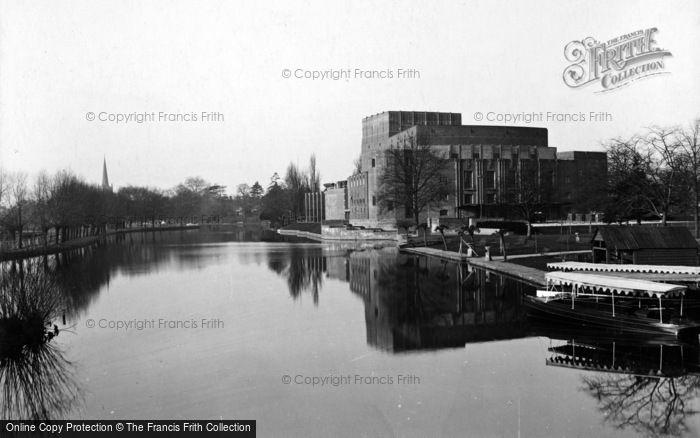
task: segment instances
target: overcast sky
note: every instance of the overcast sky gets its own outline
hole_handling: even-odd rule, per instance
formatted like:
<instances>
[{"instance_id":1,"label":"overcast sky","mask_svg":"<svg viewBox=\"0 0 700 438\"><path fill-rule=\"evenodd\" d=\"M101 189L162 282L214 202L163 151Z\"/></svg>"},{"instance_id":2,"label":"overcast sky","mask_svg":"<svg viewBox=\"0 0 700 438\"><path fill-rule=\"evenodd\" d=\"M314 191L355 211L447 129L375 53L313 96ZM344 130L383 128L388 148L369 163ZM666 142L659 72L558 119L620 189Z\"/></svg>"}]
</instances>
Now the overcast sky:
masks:
<instances>
[{"instance_id":1,"label":"overcast sky","mask_svg":"<svg viewBox=\"0 0 700 438\"><path fill-rule=\"evenodd\" d=\"M282 174L290 160L305 166L311 153L316 153L323 182L346 178L360 149L362 117L388 110L447 111L463 113L463 124L500 124L488 121L474 122L474 113L560 112L571 113L609 112L612 122L546 122L523 125L548 127L550 145L563 150L599 150L602 139L633 134L648 125L686 123L700 115L700 58L696 44L700 36L700 2L623 1L547 2L441 1L330 2L326 1L235 2L231 1L48 1L37 2L0 1L0 166L6 170L36 171L69 168L89 181L100 182L103 155L107 160L111 182L117 187L132 184L169 188L190 176L199 175L212 182L227 185L231 194L238 183L259 181L266 186L273 171ZM664 59L667 74L650 77L609 93L596 93L596 87L569 88L562 81L565 44L591 36L601 41L656 26L656 45L674 54ZM310 80L293 77L301 70L349 69L393 71L393 79ZM96 115L139 113L197 114L199 121L128 123L88 120L89 111ZM221 112L224 121L201 122L202 111ZM420 78L396 78L398 68L418 69ZM283 78L283 69L290 69L292 78Z\"/></svg>"}]
</instances>

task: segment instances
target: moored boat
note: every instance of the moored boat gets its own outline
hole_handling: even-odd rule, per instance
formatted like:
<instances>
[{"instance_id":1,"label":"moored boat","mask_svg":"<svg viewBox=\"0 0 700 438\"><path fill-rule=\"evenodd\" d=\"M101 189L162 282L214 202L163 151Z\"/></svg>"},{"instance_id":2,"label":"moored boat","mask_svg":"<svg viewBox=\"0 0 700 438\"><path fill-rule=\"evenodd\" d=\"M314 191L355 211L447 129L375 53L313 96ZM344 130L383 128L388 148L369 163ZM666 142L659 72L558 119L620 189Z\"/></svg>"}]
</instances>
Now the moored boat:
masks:
<instances>
[{"instance_id":1,"label":"moored boat","mask_svg":"<svg viewBox=\"0 0 700 438\"><path fill-rule=\"evenodd\" d=\"M618 333L627 333L639 335L679 337L684 336L696 336L700 330L700 322L690 320L683 315L686 286L642 280L583 273L551 272L546 274L547 290L538 290L536 296L525 296L524 301L532 317L569 325L586 326L608 329Z\"/></svg>"}]
</instances>

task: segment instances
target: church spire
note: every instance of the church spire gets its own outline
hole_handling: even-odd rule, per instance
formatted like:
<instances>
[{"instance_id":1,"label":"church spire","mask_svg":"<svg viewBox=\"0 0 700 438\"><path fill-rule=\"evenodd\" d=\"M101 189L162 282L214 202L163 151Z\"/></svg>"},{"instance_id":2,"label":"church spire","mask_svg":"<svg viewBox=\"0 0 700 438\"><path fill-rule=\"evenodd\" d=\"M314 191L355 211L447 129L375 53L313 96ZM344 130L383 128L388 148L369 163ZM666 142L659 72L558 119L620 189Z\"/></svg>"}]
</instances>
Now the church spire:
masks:
<instances>
[{"instance_id":1,"label":"church spire","mask_svg":"<svg viewBox=\"0 0 700 438\"><path fill-rule=\"evenodd\" d=\"M102 189L112 191L112 187L109 183L108 175L107 171L106 162L106 156L103 160L103 166L102 185Z\"/></svg>"}]
</instances>

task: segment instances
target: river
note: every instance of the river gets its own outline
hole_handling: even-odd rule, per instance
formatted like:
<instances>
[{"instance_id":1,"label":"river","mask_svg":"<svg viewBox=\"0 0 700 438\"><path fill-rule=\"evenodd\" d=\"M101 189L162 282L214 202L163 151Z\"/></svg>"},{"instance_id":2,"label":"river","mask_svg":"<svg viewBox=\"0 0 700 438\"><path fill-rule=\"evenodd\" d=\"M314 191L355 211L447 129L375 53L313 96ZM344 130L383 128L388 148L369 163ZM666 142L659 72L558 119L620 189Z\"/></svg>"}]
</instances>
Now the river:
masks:
<instances>
[{"instance_id":1,"label":"river","mask_svg":"<svg viewBox=\"0 0 700 438\"><path fill-rule=\"evenodd\" d=\"M395 248L353 248L347 245L294 242L250 232L213 230L130 234L99 247L64 255L51 261L66 310L56 323L60 333L48 343L37 368L36 361L13 359L25 364L27 373L42 373L44 383L30 387L17 380L17 371L3 373L5 416L76 419L257 419L258 436L470 436L483 437L698 436L700 380L698 348L670 345L646 345L567 334L531 325L522 304L522 293L532 293L532 288L508 279L452 263L399 254Z\"/></svg>"}]
</instances>

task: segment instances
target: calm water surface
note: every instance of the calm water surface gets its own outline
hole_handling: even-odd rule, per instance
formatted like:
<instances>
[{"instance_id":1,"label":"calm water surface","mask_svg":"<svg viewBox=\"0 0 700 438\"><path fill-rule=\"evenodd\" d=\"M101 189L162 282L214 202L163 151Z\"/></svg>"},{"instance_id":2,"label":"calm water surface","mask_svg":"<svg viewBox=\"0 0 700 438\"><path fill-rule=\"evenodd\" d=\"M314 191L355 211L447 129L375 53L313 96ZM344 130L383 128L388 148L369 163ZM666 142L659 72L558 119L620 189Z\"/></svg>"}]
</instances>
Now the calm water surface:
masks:
<instances>
[{"instance_id":1,"label":"calm water surface","mask_svg":"<svg viewBox=\"0 0 700 438\"><path fill-rule=\"evenodd\" d=\"M698 436L700 384L697 347L663 346L587 337L585 333L563 334L527 323L520 294L533 292L528 286L449 263L398 254L395 249L354 250L340 245L259 241L260 235L240 232L191 232L129 235L108 246L64 257L58 270L68 309L65 328L52 343L49 357L51 381L41 387L41 398L34 391L12 400L15 415L22 415L28 405L43 404L47 417L95 419L256 419L260 436L470 436L483 437ZM121 321L132 324L128 329L109 327ZM309 382L326 377L325 384Z\"/></svg>"}]
</instances>

